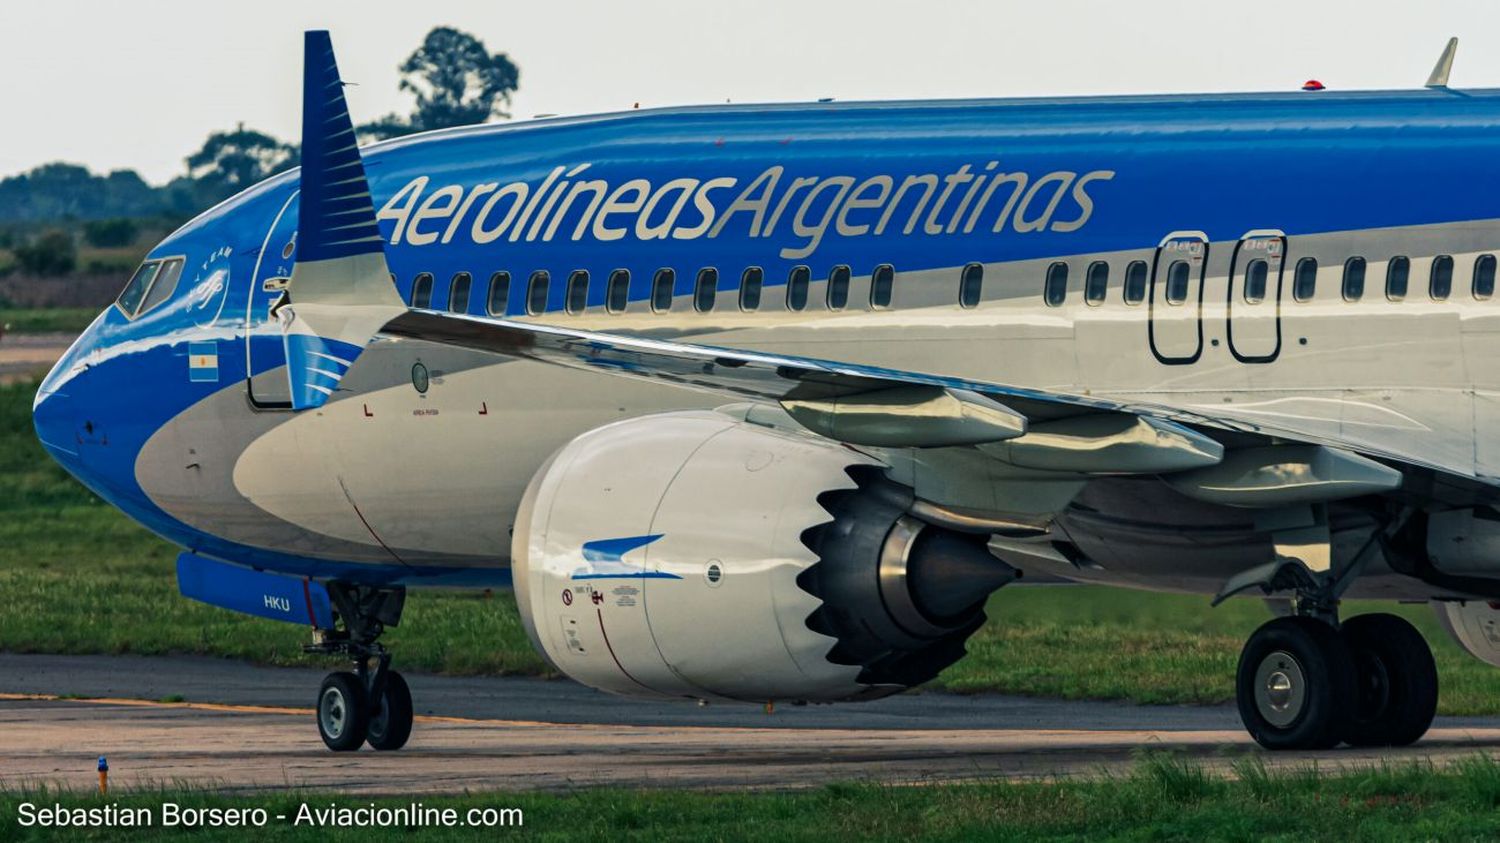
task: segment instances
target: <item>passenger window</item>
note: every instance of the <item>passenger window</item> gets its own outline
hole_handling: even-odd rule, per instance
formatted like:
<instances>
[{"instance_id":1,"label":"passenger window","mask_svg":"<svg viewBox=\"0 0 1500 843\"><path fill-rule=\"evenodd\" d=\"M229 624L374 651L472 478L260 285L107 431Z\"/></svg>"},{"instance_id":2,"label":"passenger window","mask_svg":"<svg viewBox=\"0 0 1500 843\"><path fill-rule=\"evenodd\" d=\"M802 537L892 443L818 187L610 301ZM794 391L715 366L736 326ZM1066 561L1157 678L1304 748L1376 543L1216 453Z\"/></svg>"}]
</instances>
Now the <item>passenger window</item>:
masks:
<instances>
[{"instance_id":1,"label":"passenger window","mask_svg":"<svg viewBox=\"0 0 1500 843\"><path fill-rule=\"evenodd\" d=\"M844 309L847 305L849 293L851 270L847 265L838 265L832 269L828 278L826 299L828 308L835 311Z\"/></svg>"},{"instance_id":2,"label":"passenger window","mask_svg":"<svg viewBox=\"0 0 1500 843\"><path fill-rule=\"evenodd\" d=\"M755 311L760 307L763 279L763 270L759 267L749 267L743 272L740 284L740 308L744 311Z\"/></svg>"},{"instance_id":3,"label":"passenger window","mask_svg":"<svg viewBox=\"0 0 1500 843\"><path fill-rule=\"evenodd\" d=\"M460 272L453 276L450 285L449 311L456 313L466 313L469 308L469 302L472 283L472 276L466 272Z\"/></svg>"},{"instance_id":4,"label":"passenger window","mask_svg":"<svg viewBox=\"0 0 1500 843\"><path fill-rule=\"evenodd\" d=\"M716 268L703 268L698 273L695 284L694 307L699 312L711 312L715 306L718 283L718 274Z\"/></svg>"},{"instance_id":5,"label":"passenger window","mask_svg":"<svg viewBox=\"0 0 1500 843\"><path fill-rule=\"evenodd\" d=\"M1386 296L1390 301L1401 301L1407 296L1410 264L1409 259L1403 255L1390 258L1387 267Z\"/></svg>"},{"instance_id":6,"label":"passenger window","mask_svg":"<svg viewBox=\"0 0 1500 843\"><path fill-rule=\"evenodd\" d=\"M508 313L508 307L511 277L509 272L503 271L497 271L490 276L487 310L490 315L503 317Z\"/></svg>"},{"instance_id":7,"label":"passenger window","mask_svg":"<svg viewBox=\"0 0 1500 843\"><path fill-rule=\"evenodd\" d=\"M662 268L657 271L653 279L652 296L652 308L654 312L661 313L670 311L673 300L675 284L675 270L668 268Z\"/></svg>"},{"instance_id":8,"label":"passenger window","mask_svg":"<svg viewBox=\"0 0 1500 843\"><path fill-rule=\"evenodd\" d=\"M1263 302L1266 298L1269 269L1268 261L1257 258L1249 262L1246 266L1243 282L1243 299L1246 304L1257 304Z\"/></svg>"},{"instance_id":9,"label":"passenger window","mask_svg":"<svg viewBox=\"0 0 1500 843\"><path fill-rule=\"evenodd\" d=\"M1482 254L1476 260L1474 268L1472 287L1472 294L1476 300L1489 300L1494 295L1497 263L1496 257L1492 254Z\"/></svg>"},{"instance_id":10,"label":"passenger window","mask_svg":"<svg viewBox=\"0 0 1500 843\"><path fill-rule=\"evenodd\" d=\"M984 269L981 263L969 263L962 269L960 289L960 305L965 308L973 308L979 303L982 294L983 276Z\"/></svg>"},{"instance_id":11,"label":"passenger window","mask_svg":"<svg viewBox=\"0 0 1500 843\"><path fill-rule=\"evenodd\" d=\"M144 314L169 299L174 291L180 277L183 266L183 260L179 258L165 261L162 265L137 315Z\"/></svg>"},{"instance_id":12,"label":"passenger window","mask_svg":"<svg viewBox=\"0 0 1500 843\"><path fill-rule=\"evenodd\" d=\"M583 313L587 306L589 278L588 270L579 269L572 272L569 277L565 304L567 312L571 315L577 315Z\"/></svg>"},{"instance_id":13,"label":"passenger window","mask_svg":"<svg viewBox=\"0 0 1500 843\"><path fill-rule=\"evenodd\" d=\"M606 307L609 312L615 314L624 312L627 308L629 300L629 289L630 275L628 270L623 268L612 271L608 279L607 288Z\"/></svg>"},{"instance_id":14,"label":"passenger window","mask_svg":"<svg viewBox=\"0 0 1500 843\"><path fill-rule=\"evenodd\" d=\"M872 273L870 299L871 306L876 309L885 309L892 306L894 290L894 267L890 264L879 264Z\"/></svg>"},{"instance_id":15,"label":"passenger window","mask_svg":"<svg viewBox=\"0 0 1500 843\"><path fill-rule=\"evenodd\" d=\"M550 276L546 270L537 270L532 273L528 281L527 312L533 316L540 315L546 312L548 303Z\"/></svg>"},{"instance_id":16,"label":"passenger window","mask_svg":"<svg viewBox=\"0 0 1500 843\"><path fill-rule=\"evenodd\" d=\"M1345 261L1342 288L1343 299L1350 302L1357 302L1363 297L1366 267L1366 262L1364 258L1355 256Z\"/></svg>"},{"instance_id":17,"label":"passenger window","mask_svg":"<svg viewBox=\"0 0 1500 843\"><path fill-rule=\"evenodd\" d=\"M1144 299L1146 294L1148 275L1148 267L1145 261L1133 261L1127 266L1123 293L1124 300L1127 305L1139 305Z\"/></svg>"},{"instance_id":18,"label":"passenger window","mask_svg":"<svg viewBox=\"0 0 1500 843\"><path fill-rule=\"evenodd\" d=\"M1453 269L1453 260L1451 256L1445 255L1440 255L1434 258L1430 275L1430 295L1433 300L1438 301L1446 300L1451 293Z\"/></svg>"},{"instance_id":19,"label":"passenger window","mask_svg":"<svg viewBox=\"0 0 1500 843\"><path fill-rule=\"evenodd\" d=\"M1069 269L1067 264L1063 262L1053 262L1048 268L1045 278L1044 289L1044 301L1048 306L1055 307L1062 305L1066 298Z\"/></svg>"},{"instance_id":20,"label":"passenger window","mask_svg":"<svg viewBox=\"0 0 1500 843\"><path fill-rule=\"evenodd\" d=\"M799 265L792 269L788 277L786 299L787 309L794 311L801 311L806 308L808 297L808 288L810 281L810 271L808 267Z\"/></svg>"},{"instance_id":21,"label":"passenger window","mask_svg":"<svg viewBox=\"0 0 1500 843\"><path fill-rule=\"evenodd\" d=\"M411 292L410 301L411 307L418 309L425 309L430 307L433 293L434 277L432 273L423 272L415 278Z\"/></svg>"},{"instance_id":22,"label":"passenger window","mask_svg":"<svg viewBox=\"0 0 1500 843\"><path fill-rule=\"evenodd\" d=\"M1168 270L1165 289L1165 300L1168 305L1181 305L1187 300L1190 283L1191 268L1188 262L1184 260L1177 260L1170 264Z\"/></svg>"},{"instance_id":23,"label":"passenger window","mask_svg":"<svg viewBox=\"0 0 1500 843\"><path fill-rule=\"evenodd\" d=\"M1101 305L1105 300L1108 288L1109 266L1105 261L1095 261L1088 266L1085 285L1085 300L1088 305L1095 306Z\"/></svg>"},{"instance_id":24,"label":"passenger window","mask_svg":"<svg viewBox=\"0 0 1500 843\"><path fill-rule=\"evenodd\" d=\"M1296 301L1303 302L1310 300L1316 291L1317 262L1315 258L1308 257L1300 259L1296 266L1294 275L1293 296Z\"/></svg>"}]
</instances>

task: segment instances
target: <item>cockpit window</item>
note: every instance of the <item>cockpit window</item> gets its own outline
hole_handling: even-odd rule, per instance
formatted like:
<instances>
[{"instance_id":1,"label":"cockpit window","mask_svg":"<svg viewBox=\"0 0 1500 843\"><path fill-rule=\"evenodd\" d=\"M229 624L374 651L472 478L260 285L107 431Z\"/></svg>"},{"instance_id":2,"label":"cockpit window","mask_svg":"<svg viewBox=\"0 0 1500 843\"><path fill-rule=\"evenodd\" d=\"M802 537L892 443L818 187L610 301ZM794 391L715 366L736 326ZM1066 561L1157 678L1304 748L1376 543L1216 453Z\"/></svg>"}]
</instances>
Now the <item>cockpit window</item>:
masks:
<instances>
[{"instance_id":1,"label":"cockpit window","mask_svg":"<svg viewBox=\"0 0 1500 843\"><path fill-rule=\"evenodd\" d=\"M184 258L179 258L148 260L138 269L118 298L116 304L128 319L133 319L155 308L169 299L175 291L184 266Z\"/></svg>"},{"instance_id":2,"label":"cockpit window","mask_svg":"<svg viewBox=\"0 0 1500 843\"><path fill-rule=\"evenodd\" d=\"M170 298L175 290L182 272L184 261L180 258L164 261L161 265L159 271L137 315L150 311Z\"/></svg>"},{"instance_id":3,"label":"cockpit window","mask_svg":"<svg viewBox=\"0 0 1500 843\"><path fill-rule=\"evenodd\" d=\"M149 288L160 266L160 261L149 261L142 264L133 276L117 300L117 305L127 318L134 318L146 296Z\"/></svg>"}]
</instances>

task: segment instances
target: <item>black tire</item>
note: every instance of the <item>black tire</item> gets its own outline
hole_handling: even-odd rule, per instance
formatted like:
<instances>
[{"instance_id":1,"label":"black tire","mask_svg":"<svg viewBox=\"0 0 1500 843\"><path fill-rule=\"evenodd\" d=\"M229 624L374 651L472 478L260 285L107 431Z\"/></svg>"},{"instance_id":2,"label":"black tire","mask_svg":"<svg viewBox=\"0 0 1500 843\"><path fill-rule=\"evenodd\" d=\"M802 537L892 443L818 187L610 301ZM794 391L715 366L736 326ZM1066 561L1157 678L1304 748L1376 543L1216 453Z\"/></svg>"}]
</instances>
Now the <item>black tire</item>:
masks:
<instances>
[{"instance_id":1,"label":"black tire","mask_svg":"<svg viewBox=\"0 0 1500 843\"><path fill-rule=\"evenodd\" d=\"M327 675L321 684L318 696L316 718L320 735L329 749L340 752L357 750L365 741L369 717L369 706L364 685L355 674L347 672L338 672Z\"/></svg>"},{"instance_id":2,"label":"black tire","mask_svg":"<svg viewBox=\"0 0 1500 843\"><path fill-rule=\"evenodd\" d=\"M1344 724L1355 700L1355 669L1346 643L1338 631L1326 623L1307 617L1275 618L1257 629L1242 650L1237 672L1236 695L1241 719L1252 737L1269 750L1323 749L1335 746L1344 738Z\"/></svg>"},{"instance_id":3,"label":"black tire","mask_svg":"<svg viewBox=\"0 0 1500 843\"><path fill-rule=\"evenodd\" d=\"M1419 740L1430 727L1436 712L1438 689L1437 671L1430 647L1417 629L1405 619L1389 614L1369 614L1351 618L1343 624L1342 633L1356 668L1356 698L1345 739L1352 746L1406 746Z\"/></svg>"},{"instance_id":4,"label":"black tire","mask_svg":"<svg viewBox=\"0 0 1500 843\"><path fill-rule=\"evenodd\" d=\"M407 743L412 729L414 713L411 693L408 685L400 673L393 671L387 671L380 702L369 720L366 737L370 746L377 750L388 751L399 750Z\"/></svg>"}]
</instances>

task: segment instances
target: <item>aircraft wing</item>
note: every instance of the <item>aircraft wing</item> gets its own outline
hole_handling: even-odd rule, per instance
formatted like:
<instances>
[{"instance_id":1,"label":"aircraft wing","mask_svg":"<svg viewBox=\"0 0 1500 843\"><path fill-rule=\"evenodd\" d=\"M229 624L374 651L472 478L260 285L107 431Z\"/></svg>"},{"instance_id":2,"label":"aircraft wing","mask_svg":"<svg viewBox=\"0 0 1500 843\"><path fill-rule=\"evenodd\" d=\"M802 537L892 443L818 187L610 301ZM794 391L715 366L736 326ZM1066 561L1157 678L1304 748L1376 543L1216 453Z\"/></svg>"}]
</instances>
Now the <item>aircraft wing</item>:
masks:
<instances>
[{"instance_id":1,"label":"aircraft wing","mask_svg":"<svg viewBox=\"0 0 1500 843\"><path fill-rule=\"evenodd\" d=\"M1126 408L1118 402L1011 386L811 358L563 328L540 324L426 310L411 310L384 325L382 334L430 341L564 366L659 382L721 394L727 397L779 403L798 421L820 433L852 444L933 446L998 441L1024 436L1030 422L1086 413L1116 412ZM948 425L946 434L933 431L933 419L960 419L967 435ZM905 441L893 430L901 426L900 417L906 420L911 440L933 435L946 441ZM1165 409L1150 414L1164 422L1173 422L1173 414Z\"/></svg>"},{"instance_id":2,"label":"aircraft wing","mask_svg":"<svg viewBox=\"0 0 1500 843\"><path fill-rule=\"evenodd\" d=\"M800 424L822 435L859 446L918 447L1010 443L1007 459L1030 468L1098 473L1161 473L1216 469L1227 476L1207 479L1210 483L1253 487L1259 480L1257 469L1226 460L1224 446L1206 433L1229 433L1239 454L1254 450L1253 445L1302 444L1308 472L1321 477L1309 499L1332 492L1326 480L1336 477L1341 496L1398 488L1401 473L1376 460L1437 471L1450 477L1473 478L1472 472L1263 422L1152 403L1119 400L802 357L571 329L541 324L425 310L410 310L384 325L382 334L430 341L580 369L671 384L749 400L779 403Z\"/></svg>"},{"instance_id":3,"label":"aircraft wing","mask_svg":"<svg viewBox=\"0 0 1500 843\"><path fill-rule=\"evenodd\" d=\"M660 382L722 394L728 397L775 402L798 407L836 403L904 387L905 393L887 397L909 406L922 396L937 396L945 392L997 426L991 433L1009 432L1008 439L1026 432L1027 418L1039 415L1030 409L1038 402L1053 408L1039 414L1050 419L1071 405L1081 410L1107 411L1117 408L1114 403L1082 397L1055 395L1042 391L809 358L640 337L583 331L540 324L424 310L410 310L383 326L383 334L431 341L565 366Z\"/></svg>"}]
</instances>

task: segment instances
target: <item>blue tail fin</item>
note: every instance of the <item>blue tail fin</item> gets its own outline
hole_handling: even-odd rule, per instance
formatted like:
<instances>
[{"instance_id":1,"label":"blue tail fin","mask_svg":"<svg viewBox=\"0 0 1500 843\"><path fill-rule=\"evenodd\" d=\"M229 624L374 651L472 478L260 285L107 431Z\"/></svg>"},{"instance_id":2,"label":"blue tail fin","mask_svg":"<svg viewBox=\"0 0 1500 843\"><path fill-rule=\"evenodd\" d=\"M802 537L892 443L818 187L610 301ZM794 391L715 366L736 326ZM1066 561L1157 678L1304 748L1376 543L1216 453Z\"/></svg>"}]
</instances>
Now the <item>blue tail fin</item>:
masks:
<instances>
[{"instance_id":1,"label":"blue tail fin","mask_svg":"<svg viewBox=\"0 0 1500 843\"><path fill-rule=\"evenodd\" d=\"M302 157L296 263L289 283L289 305L280 309L293 408L299 410L321 406L333 395L345 373L383 325L406 310L391 280L369 187L327 31L308 31L305 37L303 100Z\"/></svg>"}]
</instances>

